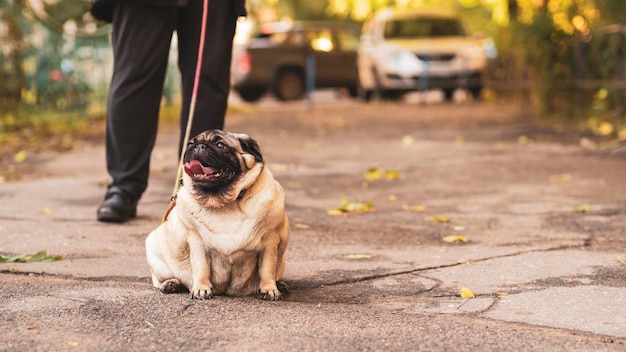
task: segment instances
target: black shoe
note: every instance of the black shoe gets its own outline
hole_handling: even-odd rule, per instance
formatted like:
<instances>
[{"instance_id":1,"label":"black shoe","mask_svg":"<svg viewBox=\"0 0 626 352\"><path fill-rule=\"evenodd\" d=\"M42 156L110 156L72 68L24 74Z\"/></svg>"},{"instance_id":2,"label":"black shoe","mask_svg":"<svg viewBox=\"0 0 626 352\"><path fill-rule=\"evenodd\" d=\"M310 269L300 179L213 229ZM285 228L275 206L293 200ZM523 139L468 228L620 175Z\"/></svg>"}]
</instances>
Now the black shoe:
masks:
<instances>
[{"instance_id":1,"label":"black shoe","mask_svg":"<svg viewBox=\"0 0 626 352\"><path fill-rule=\"evenodd\" d=\"M104 222L113 222L120 223L124 222L130 218L136 217L136 210L137 202L132 200L122 191L115 189L110 189L105 196L105 200L99 205L97 212L97 220Z\"/></svg>"}]
</instances>

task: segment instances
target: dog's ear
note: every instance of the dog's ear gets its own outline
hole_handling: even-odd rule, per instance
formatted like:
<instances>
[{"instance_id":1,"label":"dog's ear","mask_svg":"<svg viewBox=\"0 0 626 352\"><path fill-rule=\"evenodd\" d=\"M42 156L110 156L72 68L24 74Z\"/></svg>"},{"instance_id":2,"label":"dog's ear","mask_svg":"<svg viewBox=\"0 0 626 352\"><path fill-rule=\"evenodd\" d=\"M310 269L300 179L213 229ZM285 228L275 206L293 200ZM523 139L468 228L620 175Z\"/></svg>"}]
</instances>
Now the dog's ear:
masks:
<instances>
[{"instance_id":1,"label":"dog's ear","mask_svg":"<svg viewBox=\"0 0 626 352\"><path fill-rule=\"evenodd\" d=\"M245 137L240 137L239 139L243 152L246 153L250 154L254 156L256 162L263 162L263 158L259 144L252 138L247 136Z\"/></svg>"}]
</instances>

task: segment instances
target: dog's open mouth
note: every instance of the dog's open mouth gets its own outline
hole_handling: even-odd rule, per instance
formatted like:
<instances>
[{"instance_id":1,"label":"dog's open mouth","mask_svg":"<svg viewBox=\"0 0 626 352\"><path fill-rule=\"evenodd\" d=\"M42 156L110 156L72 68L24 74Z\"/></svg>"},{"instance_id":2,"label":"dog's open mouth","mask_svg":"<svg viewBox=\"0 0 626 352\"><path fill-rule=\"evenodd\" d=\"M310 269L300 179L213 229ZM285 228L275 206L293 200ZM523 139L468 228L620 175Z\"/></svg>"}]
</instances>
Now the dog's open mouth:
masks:
<instances>
[{"instance_id":1,"label":"dog's open mouth","mask_svg":"<svg viewBox=\"0 0 626 352\"><path fill-rule=\"evenodd\" d=\"M215 168L204 166L200 161L196 160L191 160L191 161L184 163L184 171L192 178L196 178L208 180L216 179L220 178L222 174L221 170Z\"/></svg>"}]
</instances>

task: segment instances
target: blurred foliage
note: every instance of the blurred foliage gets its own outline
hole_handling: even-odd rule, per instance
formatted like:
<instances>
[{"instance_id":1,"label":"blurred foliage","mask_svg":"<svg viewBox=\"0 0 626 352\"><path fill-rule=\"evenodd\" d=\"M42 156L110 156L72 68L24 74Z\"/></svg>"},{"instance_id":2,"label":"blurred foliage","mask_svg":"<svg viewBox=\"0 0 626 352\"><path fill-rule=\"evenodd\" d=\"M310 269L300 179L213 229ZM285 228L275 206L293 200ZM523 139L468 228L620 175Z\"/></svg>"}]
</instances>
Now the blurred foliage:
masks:
<instances>
[{"instance_id":1,"label":"blurred foliage","mask_svg":"<svg viewBox=\"0 0 626 352\"><path fill-rule=\"evenodd\" d=\"M545 114L559 114L570 119L579 118L595 131L605 120L613 123L612 135L625 135L624 111L626 106L624 57L626 12L626 1L604 0L332 0L310 1L286 0L247 0L250 17L261 22L290 18L311 20L332 19L360 23L382 7L450 9L460 13L473 33L492 38L498 49L498 57L491 63L487 74L489 87L500 97L533 106ZM0 0L0 142L23 137L8 134L33 129L46 131L57 129L58 125L83 126L76 120L103 118L108 84L108 72L101 72L106 65L102 58L110 53L109 39L102 26L87 15L90 0Z\"/></svg>"},{"instance_id":2,"label":"blurred foliage","mask_svg":"<svg viewBox=\"0 0 626 352\"><path fill-rule=\"evenodd\" d=\"M103 131L104 103L108 86L105 57L110 56L110 47L107 29L97 24L85 14L89 7L89 0L62 0L53 2L40 0L0 0L0 164L4 170L0 175L0 179L11 179L18 174L11 169L16 153L34 152L45 150L67 150L84 141L101 140Z\"/></svg>"}]
</instances>

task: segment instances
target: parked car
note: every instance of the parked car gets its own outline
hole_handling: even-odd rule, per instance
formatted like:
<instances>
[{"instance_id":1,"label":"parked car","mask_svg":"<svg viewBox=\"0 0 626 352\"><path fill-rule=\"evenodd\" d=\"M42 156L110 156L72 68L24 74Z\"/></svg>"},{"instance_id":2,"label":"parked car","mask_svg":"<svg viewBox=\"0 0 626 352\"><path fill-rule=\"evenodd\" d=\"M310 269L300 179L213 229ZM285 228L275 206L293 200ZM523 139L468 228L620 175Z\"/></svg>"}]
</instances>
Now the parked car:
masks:
<instances>
[{"instance_id":1,"label":"parked car","mask_svg":"<svg viewBox=\"0 0 626 352\"><path fill-rule=\"evenodd\" d=\"M234 60L233 69L233 89L246 101L253 102L269 92L281 100L292 100L304 98L307 86L307 59L314 58L314 84L310 88L346 87L353 96L357 96L358 76L356 61L359 38L359 29L346 23L328 22L302 22L265 24L251 39L244 50L239 51Z\"/></svg>"},{"instance_id":2,"label":"parked car","mask_svg":"<svg viewBox=\"0 0 626 352\"><path fill-rule=\"evenodd\" d=\"M493 55L495 49L491 40L468 35L457 15L441 12L423 11L397 11L390 9L382 9L364 23L361 34L361 43L358 53L358 67L360 82L364 97L368 101L376 91L381 97L398 98L410 91L442 89L446 100L452 100L455 89L462 88L468 89L472 96L478 98L483 87L482 75L487 63L488 55Z\"/></svg>"}]
</instances>

